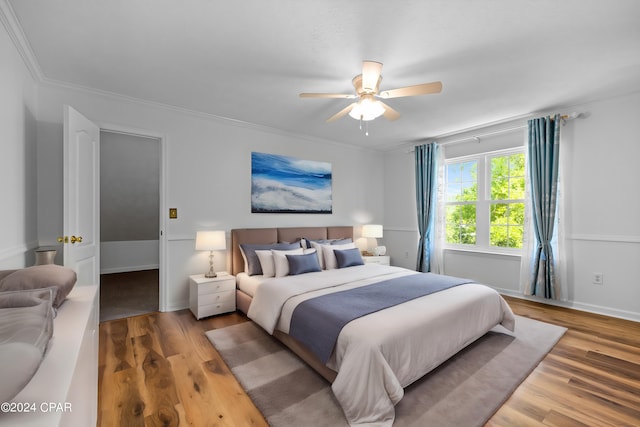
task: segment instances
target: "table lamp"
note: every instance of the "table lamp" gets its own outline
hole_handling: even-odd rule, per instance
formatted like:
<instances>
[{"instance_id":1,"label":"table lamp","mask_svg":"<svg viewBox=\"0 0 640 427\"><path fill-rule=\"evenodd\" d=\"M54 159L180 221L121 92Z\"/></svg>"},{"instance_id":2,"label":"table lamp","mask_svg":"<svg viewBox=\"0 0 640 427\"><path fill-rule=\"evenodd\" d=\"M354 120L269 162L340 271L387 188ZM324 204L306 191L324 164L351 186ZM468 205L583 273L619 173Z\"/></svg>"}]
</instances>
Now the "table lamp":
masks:
<instances>
[{"instance_id":1,"label":"table lamp","mask_svg":"<svg viewBox=\"0 0 640 427\"><path fill-rule=\"evenodd\" d=\"M195 250L206 250L210 251L209 258L210 267L209 271L203 277L210 278L217 277L213 267L213 250L226 250L226 236L224 231L198 231L196 235L196 239Z\"/></svg>"}]
</instances>

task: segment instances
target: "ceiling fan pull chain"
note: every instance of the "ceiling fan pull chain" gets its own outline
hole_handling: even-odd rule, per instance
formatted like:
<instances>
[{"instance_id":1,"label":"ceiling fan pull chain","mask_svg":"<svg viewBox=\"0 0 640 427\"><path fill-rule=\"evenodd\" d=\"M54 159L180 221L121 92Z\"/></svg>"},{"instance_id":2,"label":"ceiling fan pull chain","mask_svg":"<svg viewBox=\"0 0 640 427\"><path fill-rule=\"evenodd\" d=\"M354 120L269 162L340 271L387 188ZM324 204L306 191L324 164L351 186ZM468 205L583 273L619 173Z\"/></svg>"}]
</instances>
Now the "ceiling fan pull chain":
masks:
<instances>
[{"instance_id":1,"label":"ceiling fan pull chain","mask_svg":"<svg viewBox=\"0 0 640 427\"><path fill-rule=\"evenodd\" d=\"M368 122L366 122L365 125L365 136L368 136L369 135L368 130Z\"/></svg>"}]
</instances>

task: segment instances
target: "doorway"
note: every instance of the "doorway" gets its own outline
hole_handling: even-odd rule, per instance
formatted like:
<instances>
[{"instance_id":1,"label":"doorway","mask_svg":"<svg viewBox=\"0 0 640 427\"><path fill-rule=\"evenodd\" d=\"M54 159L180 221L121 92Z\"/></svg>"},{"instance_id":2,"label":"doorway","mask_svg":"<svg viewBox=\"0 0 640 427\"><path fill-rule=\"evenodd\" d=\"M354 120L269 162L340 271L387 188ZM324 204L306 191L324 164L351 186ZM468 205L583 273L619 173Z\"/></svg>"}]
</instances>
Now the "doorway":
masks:
<instances>
[{"instance_id":1,"label":"doorway","mask_svg":"<svg viewBox=\"0 0 640 427\"><path fill-rule=\"evenodd\" d=\"M161 139L154 137L102 129L100 135L100 321L110 320L142 314L159 310L160 245L161 151Z\"/></svg>"}]
</instances>

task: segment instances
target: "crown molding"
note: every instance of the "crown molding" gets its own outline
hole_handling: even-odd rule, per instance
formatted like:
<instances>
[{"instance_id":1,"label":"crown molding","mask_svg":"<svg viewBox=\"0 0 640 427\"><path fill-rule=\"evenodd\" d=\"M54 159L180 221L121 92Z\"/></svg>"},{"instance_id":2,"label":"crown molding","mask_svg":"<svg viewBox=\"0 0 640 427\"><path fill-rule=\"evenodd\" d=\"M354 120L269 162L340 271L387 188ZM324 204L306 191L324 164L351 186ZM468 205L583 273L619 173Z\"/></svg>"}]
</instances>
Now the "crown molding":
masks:
<instances>
[{"instance_id":1,"label":"crown molding","mask_svg":"<svg viewBox=\"0 0 640 427\"><path fill-rule=\"evenodd\" d=\"M44 80L44 75L18 20L8 0L0 0L0 20L3 24L16 49L22 58L25 65L29 71L32 77L36 82L40 83Z\"/></svg>"}]
</instances>

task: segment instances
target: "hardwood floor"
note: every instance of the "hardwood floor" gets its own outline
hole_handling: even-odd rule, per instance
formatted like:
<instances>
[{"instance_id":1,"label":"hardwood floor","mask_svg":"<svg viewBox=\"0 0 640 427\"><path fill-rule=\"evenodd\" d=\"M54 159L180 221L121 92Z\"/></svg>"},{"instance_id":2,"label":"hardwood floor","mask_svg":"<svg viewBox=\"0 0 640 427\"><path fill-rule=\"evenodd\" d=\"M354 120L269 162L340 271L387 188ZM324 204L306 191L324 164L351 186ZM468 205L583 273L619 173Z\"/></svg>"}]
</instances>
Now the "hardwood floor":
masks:
<instances>
[{"instance_id":1,"label":"hardwood floor","mask_svg":"<svg viewBox=\"0 0 640 427\"><path fill-rule=\"evenodd\" d=\"M100 323L99 389L98 426L263 426L267 424L204 335L205 331L247 321L246 317L236 313L196 321L189 310L150 314ZM511 298L506 298L516 314L564 326L569 329L560 341L486 425L494 427L538 426L640 426L640 323L627 321Z\"/></svg>"}]
</instances>

